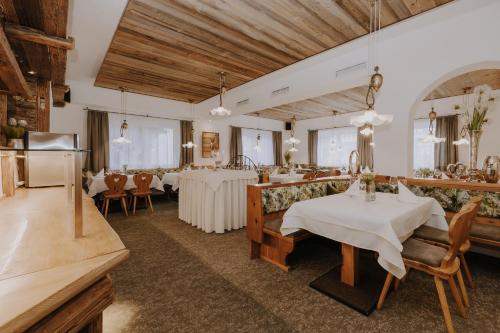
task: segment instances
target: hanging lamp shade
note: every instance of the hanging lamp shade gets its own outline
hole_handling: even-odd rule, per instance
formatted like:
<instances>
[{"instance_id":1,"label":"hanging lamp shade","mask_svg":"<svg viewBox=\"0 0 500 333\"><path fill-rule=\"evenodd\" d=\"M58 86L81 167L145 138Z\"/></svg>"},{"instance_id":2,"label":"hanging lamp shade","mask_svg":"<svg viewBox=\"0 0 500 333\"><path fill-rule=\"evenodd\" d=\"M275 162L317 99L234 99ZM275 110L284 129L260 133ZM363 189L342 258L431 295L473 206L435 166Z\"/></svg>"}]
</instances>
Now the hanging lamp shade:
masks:
<instances>
[{"instance_id":1,"label":"hanging lamp shade","mask_svg":"<svg viewBox=\"0 0 500 333\"><path fill-rule=\"evenodd\" d=\"M223 107L223 95L226 93L227 89L225 81L225 75L224 71L219 73L220 77L220 81L219 98L219 106L211 110L210 113L213 116L227 116L231 115L231 111Z\"/></svg>"},{"instance_id":2,"label":"hanging lamp shade","mask_svg":"<svg viewBox=\"0 0 500 333\"><path fill-rule=\"evenodd\" d=\"M437 115L435 111L433 106L429 115L429 134L428 134L419 141L422 143L430 143L434 144L441 143L446 141L446 138L437 138L434 132L433 123L437 117Z\"/></svg>"},{"instance_id":3,"label":"hanging lamp shade","mask_svg":"<svg viewBox=\"0 0 500 333\"><path fill-rule=\"evenodd\" d=\"M296 120L295 115L294 115L291 120L291 129L290 138L286 140L285 141L286 144L292 144L290 145L300 144L301 141L294 136L294 132ZM292 149L288 150L291 151L291 150ZM295 150L298 151L298 150L299 149ZM294 148L296 147L291 147Z\"/></svg>"},{"instance_id":4,"label":"hanging lamp shade","mask_svg":"<svg viewBox=\"0 0 500 333\"><path fill-rule=\"evenodd\" d=\"M132 141L126 137L126 132L128 129L128 124L126 120L126 98L125 91L122 87L121 90L121 111L123 115L123 119L122 123L120 127L120 136L112 140L113 143L120 144L128 144L132 143Z\"/></svg>"}]
</instances>

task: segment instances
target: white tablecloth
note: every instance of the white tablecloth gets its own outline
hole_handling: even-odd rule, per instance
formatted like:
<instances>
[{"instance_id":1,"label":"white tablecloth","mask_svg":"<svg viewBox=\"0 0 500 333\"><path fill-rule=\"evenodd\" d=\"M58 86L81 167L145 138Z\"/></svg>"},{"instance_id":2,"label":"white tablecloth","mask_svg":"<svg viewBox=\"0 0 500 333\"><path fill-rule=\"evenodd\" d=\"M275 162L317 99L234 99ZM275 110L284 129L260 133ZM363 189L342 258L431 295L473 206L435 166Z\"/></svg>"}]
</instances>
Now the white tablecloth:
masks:
<instances>
[{"instance_id":1,"label":"white tablecloth","mask_svg":"<svg viewBox=\"0 0 500 333\"><path fill-rule=\"evenodd\" d=\"M93 177L88 179L88 185L89 189L88 194L91 198L97 194L108 190L108 188L104 181L104 177ZM163 184L161 180L160 180L158 176L154 175L151 183L150 187L164 192ZM136 187L133 181L133 175L127 175L127 182L125 186L125 190L129 190Z\"/></svg>"},{"instance_id":2,"label":"white tablecloth","mask_svg":"<svg viewBox=\"0 0 500 333\"><path fill-rule=\"evenodd\" d=\"M283 183L294 182L298 181L302 181L303 179L304 174L297 174L293 175L285 174L278 174L276 175L270 175L269 177L269 181L275 183L273 182Z\"/></svg>"},{"instance_id":3,"label":"white tablecloth","mask_svg":"<svg viewBox=\"0 0 500 333\"><path fill-rule=\"evenodd\" d=\"M414 230L423 224L431 225L447 231L448 227L445 218L445 212L435 199L426 197L416 197L414 203L403 202L398 199L398 195L386 193L377 193L376 201L366 202L363 195L351 196L344 194L333 195L294 203L285 213L281 231L285 235L303 229L334 240L361 248L375 251L379 253L378 261L381 266L398 278L402 278L405 273L405 269L401 254L403 242L411 235Z\"/></svg>"},{"instance_id":4,"label":"white tablecloth","mask_svg":"<svg viewBox=\"0 0 500 333\"><path fill-rule=\"evenodd\" d=\"M246 207L247 203L246 188L247 184L254 184L258 182L258 174L254 171L224 170L215 171L209 170L193 170L179 173L179 218L184 221L208 233L213 232L222 233L226 230L238 229L246 226Z\"/></svg>"},{"instance_id":5,"label":"white tablecloth","mask_svg":"<svg viewBox=\"0 0 500 333\"><path fill-rule=\"evenodd\" d=\"M179 173L176 173L173 172L169 173L165 173L162 178L161 182L165 185L169 185L172 186L172 190L175 191L179 188Z\"/></svg>"}]
</instances>

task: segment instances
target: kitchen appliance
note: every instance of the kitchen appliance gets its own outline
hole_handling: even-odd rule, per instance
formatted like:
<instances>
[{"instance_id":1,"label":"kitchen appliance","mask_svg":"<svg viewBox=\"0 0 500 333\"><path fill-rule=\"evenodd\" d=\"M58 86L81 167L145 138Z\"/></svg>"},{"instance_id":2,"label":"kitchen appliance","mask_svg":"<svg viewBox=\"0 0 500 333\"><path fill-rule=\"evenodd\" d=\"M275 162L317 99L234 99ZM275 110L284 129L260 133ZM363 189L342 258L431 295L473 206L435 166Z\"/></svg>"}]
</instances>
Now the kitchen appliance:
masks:
<instances>
[{"instance_id":1,"label":"kitchen appliance","mask_svg":"<svg viewBox=\"0 0 500 333\"><path fill-rule=\"evenodd\" d=\"M36 132L28 131L25 136L25 187L34 187L61 186L65 185L65 180L68 174L67 170L72 170L72 161L73 155L68 152L80 149L78 134L62 134L43 132Z\"/></svg>"}]
</instances>

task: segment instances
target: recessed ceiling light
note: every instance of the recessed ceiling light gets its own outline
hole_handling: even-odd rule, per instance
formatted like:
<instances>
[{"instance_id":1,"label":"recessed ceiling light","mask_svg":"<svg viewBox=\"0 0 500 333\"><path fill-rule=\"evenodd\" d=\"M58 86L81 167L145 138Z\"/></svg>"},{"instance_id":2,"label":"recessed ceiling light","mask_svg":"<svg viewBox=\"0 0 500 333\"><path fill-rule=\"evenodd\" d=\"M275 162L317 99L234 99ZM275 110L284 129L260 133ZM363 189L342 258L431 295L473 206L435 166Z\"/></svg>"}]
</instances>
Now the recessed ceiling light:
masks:
<instances>
[{"instance_id":1,"label":"recessed ceiling light","mask_svg":"<svg viewBox=\"0 0 500 333\"><path fill-rule=\"evenodd\" d=\"M28 74L33 75L37 74L35 73L37 72L33 70L29 70L28 73Z\"/></svg>"}]
</instances>

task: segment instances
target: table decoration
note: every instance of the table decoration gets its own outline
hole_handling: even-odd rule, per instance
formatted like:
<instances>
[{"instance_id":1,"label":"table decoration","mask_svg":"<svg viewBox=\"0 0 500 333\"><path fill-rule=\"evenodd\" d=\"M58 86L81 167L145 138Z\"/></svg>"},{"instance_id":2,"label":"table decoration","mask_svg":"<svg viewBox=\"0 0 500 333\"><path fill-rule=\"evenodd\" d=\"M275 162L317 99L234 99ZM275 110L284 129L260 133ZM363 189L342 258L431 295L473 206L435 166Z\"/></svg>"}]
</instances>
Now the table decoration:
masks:
<instances>
[{"instance_id":1,"label":"table decoration","mask_svg":"<svg viewBox=\"0 0 500 333\"><path fill-rule=\"evenodd\" d=\"M375 173L370 172L366 172L361 174L361 183L363 183L366 185L365 188L365 201L375 201L376 199L376 190L375 177Z\"/></svg>"}]
</instances>

